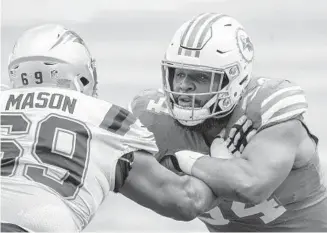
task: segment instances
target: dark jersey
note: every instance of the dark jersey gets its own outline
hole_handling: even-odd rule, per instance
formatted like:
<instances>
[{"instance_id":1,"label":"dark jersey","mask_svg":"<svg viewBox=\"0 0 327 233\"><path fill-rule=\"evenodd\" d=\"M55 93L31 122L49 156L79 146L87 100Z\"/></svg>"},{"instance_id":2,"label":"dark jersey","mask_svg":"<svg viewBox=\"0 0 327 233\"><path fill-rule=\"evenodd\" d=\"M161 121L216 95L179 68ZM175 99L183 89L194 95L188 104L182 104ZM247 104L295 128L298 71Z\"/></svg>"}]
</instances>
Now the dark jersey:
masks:
<instances>
[{"instance_id":1,"label":"dark jersey","mask_svg":"<svg viewBox=\"0 0 327 233\"><path fill-rule=\"evenodd\" d=\"M257 205L252 205L224 199L217 207L199 217L206 225L210 231L327 231L327 206L326 191L320 173L318 153L314 154L306 166L292 170L285 180L267 200ZM296 119L302 122L312 140L317 144L317 138L309 132L303 120L303 114L307 108L307 104L302 88L286 80L275 80L263 78L253 78L247 88L241 100L232 113L226 127L226 138L230 130L240 117L245 116L253 122L253 126L258 132L263 129L292 119ZM206 154L210 153L210 146L206 142L202 133L180 125L169 115L164 95L160 90L148 90L135 97L130 106L132 111L150 131L154 133L160 153L171 153L181 150L192 150Z\"/></svg>"}]
</instances>

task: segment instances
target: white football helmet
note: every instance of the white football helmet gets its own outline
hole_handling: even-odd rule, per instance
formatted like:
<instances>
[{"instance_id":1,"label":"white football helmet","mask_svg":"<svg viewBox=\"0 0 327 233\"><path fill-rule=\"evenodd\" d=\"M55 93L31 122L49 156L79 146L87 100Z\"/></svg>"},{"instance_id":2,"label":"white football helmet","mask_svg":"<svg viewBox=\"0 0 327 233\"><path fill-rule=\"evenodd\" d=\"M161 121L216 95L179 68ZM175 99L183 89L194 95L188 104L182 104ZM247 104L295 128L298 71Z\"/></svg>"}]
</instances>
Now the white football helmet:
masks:
<instances>
[{"instance_id":1,"label":"white football helmet","mask_svg":"<svg viewBox=\"0 0 327 233\"><path fill-rule=\"evenodd\" d=\"M167 104L171 115L181 123L188 126L196 125L211 117L220 118L225 116L232 112L234 108L240 99L245 88L250 81L254 56L254 50L253 45L249 37L240 23L230 16L214 13L204 13L183 24L176 32L166 51L165 56L162 62L162 70L163 86L166 97ZM211 84L208 92L202 93L188 93L174 92L172 86L175 68L193 70L211 73ZM182 95L187 95L192 98L192 107L184 107L177 104L176 97ZM196 95L209 95L213 97L202 107L194 107L195 99ZM214 86L219 88L213 88Z\"/></svg>"},{"instance_id":2,"label":"white football helmet","mask_svg":"<svg viewBox=\"0 0 327 233\"><path fill-rule=\"evenodd\" d=\"M65 28L60 25L55 25L49 24L35 27L26 31L17 41L9 58L9 62L8 69L11 83L14 88L33 86L51 86L71 89L79 91L87 95L93 96L97 97L97 76L95 62L82 38L74 32Z\"/></svg>"}]
</instances>

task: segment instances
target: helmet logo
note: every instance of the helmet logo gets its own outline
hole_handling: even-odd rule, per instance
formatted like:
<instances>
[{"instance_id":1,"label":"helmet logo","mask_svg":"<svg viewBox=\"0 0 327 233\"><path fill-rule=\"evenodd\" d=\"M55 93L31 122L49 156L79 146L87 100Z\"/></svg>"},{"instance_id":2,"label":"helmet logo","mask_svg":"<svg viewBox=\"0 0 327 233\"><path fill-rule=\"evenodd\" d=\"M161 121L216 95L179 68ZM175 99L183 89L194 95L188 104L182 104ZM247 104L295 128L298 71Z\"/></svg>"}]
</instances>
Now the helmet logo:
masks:
<instances>
[{"instance_id":1,"label":"helmet logo","mask_svg":"<svg viewBox=\"0 0 327 233\"><path fill-rule=\"evenodd\" d=\"M239 73L239 69L237 65L235 65L231 67L228 72L229 76L233 78L239 75L240 71Z\"/></svg>"},{"instance_id":2,"label":"helmet logo","mask_svg":"<svg viewBox=\"0 0 327 233\"><path fill-rule=\"evenodd\" d=\"M50 74L51 72L51 78L54 79L58 79L58 71L56 70L51 70Z\"/></svg>"},{"instance_id":3,"label":"helmet logo","mask_svg":"<svg viewBox=\"0 0 327 233\"><path fill-rule=\"evenodd\" d=\"M62 34L56 42L51 48L52 49L60 44L63 44L69 41L74 42L76 42L83 45L84 46L86 46L84 42L81 37L74 32L72 31L67 30Z\"/></svg>"},{"instance_id":4,"label":"helmet logo","mask_svg":"<svg viewBox=\"0 0 327 233\"><path fill-rule=\"evenodd\" d=\"M223 111L227 109L231 106L232 103L230 98L225 98L227 99L224 99L220 101L219 100L219 105L220 107Z\"/></svg>"},{"instance_id":5,"label":"helmet logo","mask_svg":"<svg viewBox=\"0 0 327 233\"><path fill-rule=\"evenodd\" d=\"M253 45L249 37L246 33L242 28L238 28L240 29L237 29L236 34L237 45L242 56L245 61L249 63L250 62L253 60L254 54L254 50Z\"/></svg>"}]
</instances>

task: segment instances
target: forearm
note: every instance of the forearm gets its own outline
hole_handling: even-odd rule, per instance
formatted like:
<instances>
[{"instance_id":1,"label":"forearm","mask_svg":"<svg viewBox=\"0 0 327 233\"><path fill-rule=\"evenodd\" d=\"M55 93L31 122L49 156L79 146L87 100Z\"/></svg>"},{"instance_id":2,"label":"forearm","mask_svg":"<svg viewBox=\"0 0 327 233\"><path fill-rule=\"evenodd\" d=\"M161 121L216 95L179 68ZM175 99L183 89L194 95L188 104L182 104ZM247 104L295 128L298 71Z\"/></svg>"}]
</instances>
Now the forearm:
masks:
<instances>
[{"instance_id":1,"label":"forearm","mask_svg":"<svg viewBox=\"0 0 327 233\"><path fill-rule=\"evenodd\" d=\"M170 213L174 212L175 217L173 218L177 220L188 221L192 220L201 214L213 208L217 202L217 199L212 190L202 181L194 177L186 175L177 178L174 183L169 182L164 185L161 190L161 198L163 205L166 210L171 209Z\"/></svg>"},{"instance_id":2,"label":"forearm","mask_svg":"<svg viewBox=\"0 0 327 233\"><path fill-rule=\"evenodd\" d=\"M195 177L185 175L186 179L185 185L185 189L187 193L187 195L190 201L190 206L191 204L192 208L190 208L193 212L192 216L197 216L203 213L208 211L217 205L218 201L217 197L212 190L206 183L199 179Z\"/></svg>"},{"instance_id":3,"label":"forearm","mask_svg":"<svg viewBox=\"0 0 327 233\"><path fill-rule=\"evenodd\" d=\"M151 156L138 153L135 157L133 167L123 187L119 191L126 196L141 205L152 210L161 215L178 220L187 221L194 219L199 213L207 210L215 199L215 197L210 188L203 182L194 177L184 176L178 176L161 165Z\"/></svg>"},{"instance_id":4,"label":"forearm","mask_svg":"<svg viewBox=\"0 0 327 233\"><path fill-rule=\"evenodd\" d=\"M129 178L119 192L125 196L146 208L148 208L157 213L163 216L175 219L176 220L186 220L188 214L186 210L187 208L184 203L187 201L185 198L178 202L176 201L182 196L187 197L185 190L180 187L178 189L176 185L171 185L170 189L165 188L168 186L163 182L154 183L150 180L145 177L140 179L134 176L132 178L133 172Z\"/></svg>"},{"instance_id":5,"label":"forearm","mask_svg":"<svg viewBox=\"0 0 327 233\"><path fill-rule=\"evenodd\" d=\"M174 156L164 155L159 158L160 164L176 174L180 176L183 175L185 185L183 189L187 192L188 197L190 200L190 202L193 206L192 210L196 212L195 214L196 216L211 209L212 206L216 204L216 197L210 188L201 180L195 177L187 175L180 170L177 159Z\"/></svg>"},{"instance_id":6,"label":"forearm","mask_svg":"<svg viewBox=\"0 0 327 233\"><path fill-rule=\"evenodd\" d=\"M247 202L252 201L250 195L251 190L255 181L255 177L249 166L248 167L247 161L240 158L236 158L228 160L209 157L205 156L207 157L202 157L195 162L192 168L192 175L197 178L203 181L212 189L216 196L230 199L241 202ZM220 161L213 161L218 160Z\"/></svg>"}]
</instances>

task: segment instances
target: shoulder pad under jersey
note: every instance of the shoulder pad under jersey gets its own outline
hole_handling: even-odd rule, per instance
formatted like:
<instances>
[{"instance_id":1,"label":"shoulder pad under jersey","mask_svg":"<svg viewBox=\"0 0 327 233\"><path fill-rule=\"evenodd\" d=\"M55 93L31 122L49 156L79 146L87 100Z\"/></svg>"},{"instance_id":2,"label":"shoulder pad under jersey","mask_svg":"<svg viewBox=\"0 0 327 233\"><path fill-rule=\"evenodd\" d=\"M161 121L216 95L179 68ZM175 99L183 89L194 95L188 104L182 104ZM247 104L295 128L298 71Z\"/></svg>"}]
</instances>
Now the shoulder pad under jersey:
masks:
<instances>
[{"instance_id":1,"label":"shoulder pad under jersey","mask_svg":"<svg viewBox=\"0 0 327 233\"><path fill-rule=\"evenodd\" d=\"M304 92L301 87L287 80L262 78L253 78L248 87L243 99L240 103L248 118L252 120L254 128L261 129L292 119L302 119L302 114L305 113L308 107Z\"/></svg>"}]
</instances>

